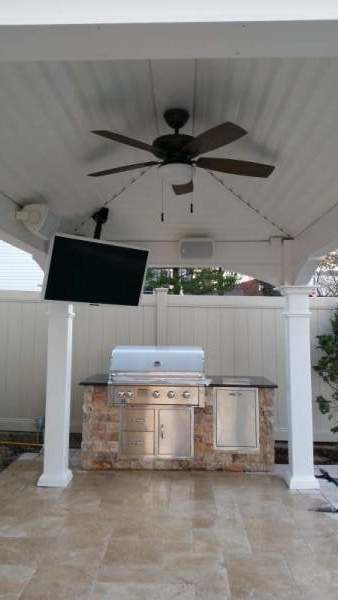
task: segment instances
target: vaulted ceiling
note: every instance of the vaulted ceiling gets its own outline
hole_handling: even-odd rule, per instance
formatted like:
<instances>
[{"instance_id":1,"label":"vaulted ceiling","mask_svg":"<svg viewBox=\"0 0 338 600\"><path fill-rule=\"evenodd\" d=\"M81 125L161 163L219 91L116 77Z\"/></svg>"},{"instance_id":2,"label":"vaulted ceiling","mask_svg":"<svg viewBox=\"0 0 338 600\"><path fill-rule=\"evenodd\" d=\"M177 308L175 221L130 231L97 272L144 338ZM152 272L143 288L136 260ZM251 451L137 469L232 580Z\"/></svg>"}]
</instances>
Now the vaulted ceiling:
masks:
<instances>
[{"instance_id":1,"label":"vaulted ceiling","mask_svg":"<svg viewBox=\"0 0 338 600\"><path fill-rule=\"evenodd\" d=\"M229 59L221 60L134 61L59 63L0 63L0 193L21 204L31 201L46 201L63 219L63 231L91 234L94 228L90 216L94 210L109 202L110 219L104 230L104 238L115 240L175 240L188 235L207 235L219 240L265 240L272 236L298 236L337 204L338 174L338 59ZM153 158L145 152L100 139L89 132L93 129L110 129L151 143L155 137L169 131L161 114L168 107L185 107L192 116L184 131L193 135L228 119L247 129L248 135L211 155L252 160L276 164L275 172L267 180L217 174L217 180L208 173L200 171L196 174L194 196L174 196L170 188L163 187L154 167L146 172L124 173L93 180L85 176L88 172ZM193 200L194 213L190 215L190 204ZM159 219L162 211L165 215L164 222Z\"/></svg>"}]
</instances>

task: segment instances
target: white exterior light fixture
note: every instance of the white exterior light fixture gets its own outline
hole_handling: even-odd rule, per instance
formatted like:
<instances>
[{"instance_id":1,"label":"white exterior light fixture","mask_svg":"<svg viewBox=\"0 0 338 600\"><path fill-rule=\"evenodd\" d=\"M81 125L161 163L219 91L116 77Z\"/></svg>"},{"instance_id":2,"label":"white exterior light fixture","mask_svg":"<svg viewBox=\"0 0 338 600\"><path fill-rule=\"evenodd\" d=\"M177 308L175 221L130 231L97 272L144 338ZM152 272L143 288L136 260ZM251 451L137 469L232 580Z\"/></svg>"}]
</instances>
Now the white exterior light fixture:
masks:
<instances>
[{"instance_id":1,"label":"white exterior light fixture","mask_svg":"<svg viewBox=\"0 0 338 600\"><path fill-rule=\"evenodd\" d=\"M189 183L192 179L194 172L193 166L185 163L168 163L163 165L158 168L158 173L161 179L170 185L183 185Z\"/></svg>"}]
</instances>

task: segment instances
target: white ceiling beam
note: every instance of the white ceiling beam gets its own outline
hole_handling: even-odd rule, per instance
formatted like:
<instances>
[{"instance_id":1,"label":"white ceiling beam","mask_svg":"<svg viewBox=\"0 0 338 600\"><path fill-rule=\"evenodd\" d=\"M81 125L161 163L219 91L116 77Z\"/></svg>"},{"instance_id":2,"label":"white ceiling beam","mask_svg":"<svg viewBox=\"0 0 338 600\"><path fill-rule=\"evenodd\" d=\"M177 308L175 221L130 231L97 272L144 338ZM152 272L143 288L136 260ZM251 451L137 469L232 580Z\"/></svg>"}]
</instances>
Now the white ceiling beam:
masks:
<instances>
[{"instance_id":1,"label":"white ceiling beam","mask_svg":"<svg viewBox=\"0 0 338 600\"><path fill-rule=\"evenodd\" d=\"M338 248L338 203L335 207L328 211L319 219L306 229L293 243L293 274L294 282L298 284L308 283L312 276L322 257L330 251Z\"/></svg>"},{"instance_id":2,"label":"white ceiling beam","mask_svg":"<svg viewBox=\"0 0 338 600\"><path fill-rule=\"evenodd\" d=\"M131 23L192 22L282 21L327 20L338 19L338 7L335 0L285 0L281 2L274 2L270 0L239 0L235 2L227 0L210 0L206 4L205 0L172 0L167 3L160 3L156 0L124 0L124 2L111 2L111 0L71 0L59 0L55 2L43 0L30 0L23 3L22 0L2 0L0 8L0 22L10 25L35 25Z\"/></svg>"},{"instance_id":3,"label":"white ceiling beam","mask_svg":"<svg viewBox=\"0 0 338 600\"><path fill-rule=\"evenodd\" d=\"M322 11L320 20L314 20L305 13L303 19L291 20L291 14L282 21L276 18L253 20L253 14L243 12L241 21L225 14L220 19L214 18L212 23L212 10L202 23L193 12L183 20L178 10L175 22L165 22L164 15L156 17L159 22L135 22L122 15L119 22L107 13L99 11L86 20L73 17L69 12L67 24L62 23L66 20L65 12L60 25L57 18L42 19L38 14L30 11L31 16L11 17L0 12L0 61L52 61L101 60L191 58L262 57L329 57L338 55L338 5L336 10ZM201 39L208 39L208 44L201 44ZM68 2L70 10L74 3ZM144 3L139 3L140 11ZM112 6L121 4L111 2Z\"/></svg>"},{"instance_id":4,"label":"white ceiling beam","mask_svg":"<svg viewBox=\"0 0 338 600\"><path fill-rule=\"evenodd\" d=\"M153 242L137 241L129 242L125 244L149 250L148 265L155 267L171 267L175 266L190 267L199 267L218 266L228 270L248 275L273 284L277 286L283 282L282 238L271 238L271 241L249 242L214 242L214 256L209 259L187 259L179 255L179 242L151 241Z\"/></svg>"}]
</instances>

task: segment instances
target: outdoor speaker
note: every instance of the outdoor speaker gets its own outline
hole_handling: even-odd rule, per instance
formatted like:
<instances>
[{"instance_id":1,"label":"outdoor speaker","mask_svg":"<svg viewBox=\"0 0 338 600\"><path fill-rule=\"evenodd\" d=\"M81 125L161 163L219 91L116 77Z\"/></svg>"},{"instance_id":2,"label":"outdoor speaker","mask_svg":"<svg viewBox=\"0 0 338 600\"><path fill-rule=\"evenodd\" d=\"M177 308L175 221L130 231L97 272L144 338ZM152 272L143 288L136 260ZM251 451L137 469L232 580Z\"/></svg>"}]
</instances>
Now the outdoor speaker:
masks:
<instances>
[{"instance_id":1,"label":"outdoor speaker","mask_svg":"<svg viewBox=\"0 0 338 600\"><path fill-rule=\"evenodd\" d=\"M212 239L208 238L186 238L181 240L180 241L180 252L181 258L192 259L203 259L212 258L214 253L214 243Z\"/></svg>"},{"instance_id":2,"label":"outdoor speaker","mask_svg":"<svg viewBox=\"0 0 338 600\"><path fill-rule=\"evenodd\" d=\"M51 211L46 204L38 203L32 203L24 206L16 211L16 219L22 222L22 223L30 232L43 239L48 240L56 233L60 223L60 218Z\"/></svg>"}]
</instances>

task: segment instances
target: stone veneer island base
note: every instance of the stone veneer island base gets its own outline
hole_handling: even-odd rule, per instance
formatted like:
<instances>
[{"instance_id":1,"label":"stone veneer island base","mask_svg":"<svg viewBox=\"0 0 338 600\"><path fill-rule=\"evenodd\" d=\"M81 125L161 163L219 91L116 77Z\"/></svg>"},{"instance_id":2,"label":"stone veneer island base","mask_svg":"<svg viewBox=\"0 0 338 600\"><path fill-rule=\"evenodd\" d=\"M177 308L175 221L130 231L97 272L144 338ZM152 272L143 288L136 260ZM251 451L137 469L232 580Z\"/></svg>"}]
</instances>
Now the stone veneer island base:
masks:
<instances>
[{"instance_id":1,"label":"stone veneer island base","mask_svg":"<svg viewBox=\"0 0 338 600\"><path fill-rule=\"evenodd\" d=\"M86 470L113 470L136 469L159 470L217 470L240 471L271 471L274 464L273 405L274 385L257 388L258 398L258 416L259 446L257 450L244 451L224 450L215 448L214 441L214 401L213 390L209 388L206 397L205 408L194 407L194 429L193 434L194 456L186 459L176 458L163 458L158 456L120 457L121 416L123 407L110 405L107 385L90 385L90 378L84 384L83 426L82 439L82 467Z\"/></svg>"}]
</instances>

